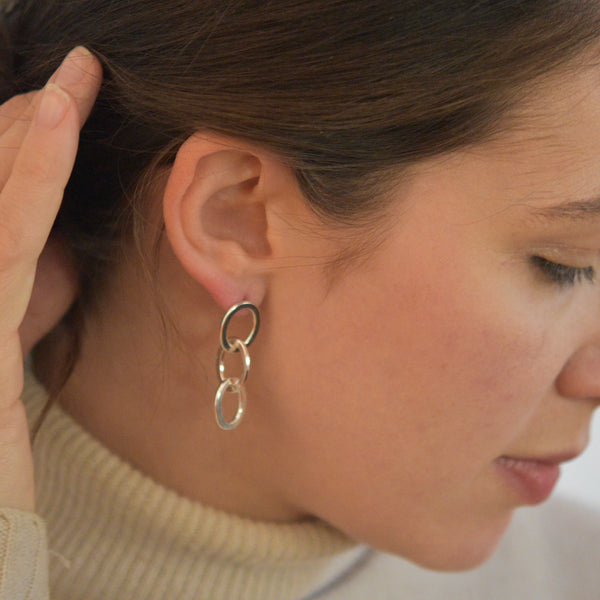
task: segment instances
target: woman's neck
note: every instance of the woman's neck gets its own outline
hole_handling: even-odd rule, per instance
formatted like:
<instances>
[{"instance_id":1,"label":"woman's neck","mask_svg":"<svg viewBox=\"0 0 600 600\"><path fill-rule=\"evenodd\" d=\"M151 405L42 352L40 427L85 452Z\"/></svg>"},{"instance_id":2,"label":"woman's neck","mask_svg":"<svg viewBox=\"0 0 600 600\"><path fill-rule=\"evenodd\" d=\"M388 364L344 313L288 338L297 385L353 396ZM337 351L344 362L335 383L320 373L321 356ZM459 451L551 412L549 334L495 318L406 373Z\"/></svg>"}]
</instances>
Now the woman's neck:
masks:
<instances>
[{"instance_id":1,"label":"woman's neck","mask_svg":"<svg viewBox=\"0 0 600 600\"><path fill-rule=\"evenodd\" d=\"M293 521L305 517L285 502L277 490L277 483L269 478L279 469L265 461L269 435L256 419L254 425L249 422L233 435L225 435L215 425L211 407L213 390L210 386L214 366L208 340L217 340L219 315L205 315L210 309L195 306L184 298L168 297L165 303L177 317L173 334L164 329L156 302L151 293L140 287L138 278L121 275L108 292L101 311L90 315L82 332L81 351L72 373L58 397L60 404L75 420L113 452L156 481L188 498L224 510L252 518L273 521ZM68 336L60 326L37 348L34 357L34 369L41 382L50 390L56 388L57 364L63 364L69 351ZM189 323L201 324L193 330Z\"/></svg>"}]
</instances>

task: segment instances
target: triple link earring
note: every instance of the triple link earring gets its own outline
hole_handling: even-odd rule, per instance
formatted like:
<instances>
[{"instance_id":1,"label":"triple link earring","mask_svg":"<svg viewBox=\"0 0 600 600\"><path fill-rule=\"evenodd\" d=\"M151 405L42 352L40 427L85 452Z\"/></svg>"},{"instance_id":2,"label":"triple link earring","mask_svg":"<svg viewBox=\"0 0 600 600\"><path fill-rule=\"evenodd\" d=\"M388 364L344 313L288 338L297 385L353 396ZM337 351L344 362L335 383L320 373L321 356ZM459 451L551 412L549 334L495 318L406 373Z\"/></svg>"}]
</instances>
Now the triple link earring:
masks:
<instances>
[{"instance_id":1,"label":"triple link earring","mask_svg":"<svg viewBox=\"0 0 600 600\"><path fill-rule=\"evenodd\" d=\"M260 326L260 314L258 308L250 302L242 302L231 307L224 316L220 329L220 346L217 359L217 372L220 384L216 392L214 406L216 422L222 430L233 430L238 426L243 417L246 404L246 393L244 385L247 380L251 362L248 347L254 341ZM228 331L229 325L233 317L242 310L249 310L253 318L252 330L244 340L234 337L228 337ZM225 372L225 366L224 361L226 353L239 353L242 359L242 373L237 377L226 377ZM236 414L230 422L223 417L223 398L226 393L236 394L238 402Z\"/></svg>"}]
</instances>

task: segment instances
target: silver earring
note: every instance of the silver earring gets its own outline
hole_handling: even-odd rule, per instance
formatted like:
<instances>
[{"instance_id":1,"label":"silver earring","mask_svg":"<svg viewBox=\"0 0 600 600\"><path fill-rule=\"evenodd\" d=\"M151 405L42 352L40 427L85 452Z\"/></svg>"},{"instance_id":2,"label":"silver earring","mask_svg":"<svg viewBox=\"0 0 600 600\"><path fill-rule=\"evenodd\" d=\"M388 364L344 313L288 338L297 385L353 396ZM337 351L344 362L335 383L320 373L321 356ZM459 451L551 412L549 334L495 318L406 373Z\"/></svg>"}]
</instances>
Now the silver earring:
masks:
<instances>
[{"instance_id":1,"label":"silver earring","mask_svg":"<svg viewBox=\"0 0 600 600\"><path fill-rule=\"evenodd\" d=\"M220 384L216 392L214 406L216 422L222 430L231 430L236 428L243 418L246 402L246 393L244 385L247 380L251 362L248 347L254 341L260 326L260 314L258 308L250 302L242 302L231 307L223 318L220 329L220 346L217 359L217 372ZM252 329L244 341L236 337L228 337L228 331L229 325L233 317L242 310L249 310L253 318ZM224 359L226 353L240 353L242 360L242 374L237 377L226 377ZM237 394L238 404L236 414L230 422L223 417L223 398L226 393Z\"/></svg>"}]
</instances>

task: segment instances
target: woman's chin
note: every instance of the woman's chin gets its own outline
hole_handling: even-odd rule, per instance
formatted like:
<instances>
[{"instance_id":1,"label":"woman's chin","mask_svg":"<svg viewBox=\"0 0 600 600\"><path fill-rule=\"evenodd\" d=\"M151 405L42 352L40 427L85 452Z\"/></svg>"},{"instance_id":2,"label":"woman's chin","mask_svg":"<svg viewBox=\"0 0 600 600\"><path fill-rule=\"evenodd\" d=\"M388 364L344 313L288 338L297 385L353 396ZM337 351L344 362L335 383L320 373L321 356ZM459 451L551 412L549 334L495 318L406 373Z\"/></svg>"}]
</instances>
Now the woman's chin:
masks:
<instances>
[{"instance_id":1,"label":"woman's chin","mask_svg":"<svg viewBox=\"0 0 600 600\"><path fill-rule=\"evenodd\" d=\"M496 549L510 523L512 513L508 513L502 518L483 524L466 527L462 524L453 529L449 527L433 534L423 535L421 544L412 544L409 551L403 545L387 544L379 545L381 550L389 553L398 555L424 568L436 571L457 572L474 569L480 566L489 559Z\"/></svg>"},{"instance_id":2,"label":"woman's chin","mask_svg":"<svg viewBox=\"0 0 600 600\"><path fill-rule=\"evenodd\" d=\"M502 536L498 536L495 540L490 541L476 545L463 544L457 545L451 544L438 553L427 556L414 558L412 561L424 568L437 571L448 572L460 572L474 569L480 566L488 560L494 552Z\"/></svg>"}]
</instances>

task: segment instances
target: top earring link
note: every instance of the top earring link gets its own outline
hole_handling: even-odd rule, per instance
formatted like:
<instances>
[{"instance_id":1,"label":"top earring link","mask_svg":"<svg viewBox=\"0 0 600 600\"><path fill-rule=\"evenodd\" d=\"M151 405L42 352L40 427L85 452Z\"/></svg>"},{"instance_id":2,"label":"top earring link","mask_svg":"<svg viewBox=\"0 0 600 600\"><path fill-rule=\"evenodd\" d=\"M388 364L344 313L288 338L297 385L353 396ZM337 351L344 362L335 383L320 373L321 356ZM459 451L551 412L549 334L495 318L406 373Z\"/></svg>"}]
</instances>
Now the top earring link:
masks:
<instances>
[{"instance_id":1,"label":"top earring link","mask_svg":"<svg viewBox=\"0 0 600 600\"><path fill-rule=\"evenodd\" d=\"M260 328L260 314L258 308L250 302L242 302L231 307L227 312L223 318L220 329L220 345L223 350L231 353L240 351L233 342L233 338L229 338L228 333L228 327L233 317L239 312L243 310L248 310L252 313L253 321L252 328L246 339L241 342L248 347L254 340Z\"/></svg>"}]
</instances>

